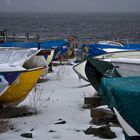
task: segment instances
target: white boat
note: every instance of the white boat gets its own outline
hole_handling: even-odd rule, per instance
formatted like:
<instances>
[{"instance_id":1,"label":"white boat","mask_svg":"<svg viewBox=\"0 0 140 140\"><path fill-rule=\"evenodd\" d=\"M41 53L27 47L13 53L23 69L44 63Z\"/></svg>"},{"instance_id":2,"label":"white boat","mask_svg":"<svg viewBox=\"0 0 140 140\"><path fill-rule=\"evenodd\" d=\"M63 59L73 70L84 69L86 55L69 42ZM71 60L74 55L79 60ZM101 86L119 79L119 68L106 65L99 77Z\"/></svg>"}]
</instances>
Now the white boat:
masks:
<instances>
[{"instance_id":1,"label":"white boat","mask_svg":"<svg viewBox=\"0 0 140 140\"><path fill-rule=\"evenodd\" d=\"M123 51L119 52L114 52L106 54L100 55L93 58L97 59L107 61L112 63L117 69L119 73L123 76L139 76L140 74L140 51L126 51L122 52ZM85 68L87 61L87 60L84 61L78 64L73 67L74 71L78 74L78 76L87 81L89 81L85 73Z\"/></svg>"},{"instance_id":2,"label":"white boat","mask_svg":"<svg viewBox=\"0 0 140 140\"><path fill-rule=\"evenodd\" d=\"M116 67L118 71L123 77L130 76L140 76L140 51L127 51L123 52L118 52L110 53L102 55L101 55L94 57L94 58L110 62Z\"/></svg>"},{"instance_id":3,"label":"white boat","mask_svg":"<svg viewBox=\"0 0 140 140\"><path fill-rule=\"evenodd\" d=\"M115 58L140 58L140 50L132 50L130 51L125 51L111 52L109 53L96 56L94 58L98 59L102 59Z\"/></svg>"},{"instance_id":4,"label":"white boat","mask_svg":"<svg viewBox=\"0 0 140 140\"><path fill-rule=\"evenodd\" d=\"M120 74L120 75L124 77L129 76L140 76L140 59L125 58L115 58L111 59L104 59L104 61L107 61L112 63L117 69L117 70Z\"/></svg>"}]
</instances>

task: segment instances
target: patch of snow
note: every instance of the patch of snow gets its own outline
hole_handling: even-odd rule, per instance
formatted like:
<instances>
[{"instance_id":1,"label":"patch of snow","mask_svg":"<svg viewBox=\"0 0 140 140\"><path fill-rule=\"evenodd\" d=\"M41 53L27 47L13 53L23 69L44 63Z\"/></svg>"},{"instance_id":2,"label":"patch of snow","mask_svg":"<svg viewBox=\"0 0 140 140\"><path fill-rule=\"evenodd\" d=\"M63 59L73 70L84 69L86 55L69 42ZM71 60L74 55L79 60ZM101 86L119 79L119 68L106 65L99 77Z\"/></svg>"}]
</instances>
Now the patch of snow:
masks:
<instances>
[{"instance_id":1,"label":"patch of snow","mask_svg":"<svg viewBox=\"0 0 140 140\"><path fill-rule=\"evenodd\" d=\"M84 104L84 96L91 96L96 93L92 86L84 87L79 89L79 86L87 84L87 82L83 80L78 79L77 74L73 71L72 66L65 65L61 66L55 67L53 72L47 75L48 80L43 83L38 83L28 96L20 105L26 105L30 107L35 107L39 114L27 117L22 117L10 119L10 120L14 125L16 129L8 131L0 135L0 140L24 140L26 139L20 136L23 133L33 133L33 140L54 140L58 139L63 140L102 140L101 138L90 135L85 135L83 131L87 129L91 125L90 122L91 119L90 114L90 110L81 108ZM113 140L124 140L124 136L121 128L117 127L113 127L112 130L116 133L117 137ZM63 124L55 124L58 120L67 121Z\"/></svg>"}]
</instances>

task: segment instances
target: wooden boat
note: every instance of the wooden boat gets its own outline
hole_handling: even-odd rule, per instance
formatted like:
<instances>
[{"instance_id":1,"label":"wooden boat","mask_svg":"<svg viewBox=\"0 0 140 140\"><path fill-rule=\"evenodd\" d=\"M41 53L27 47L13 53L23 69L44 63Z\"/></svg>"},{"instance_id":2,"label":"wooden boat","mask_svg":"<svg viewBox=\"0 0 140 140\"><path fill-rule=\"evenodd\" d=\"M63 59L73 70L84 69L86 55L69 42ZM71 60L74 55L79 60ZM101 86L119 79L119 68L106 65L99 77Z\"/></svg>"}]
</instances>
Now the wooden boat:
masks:
<instances>
[{"instance_id":1,"label":"wooden boat","mask_svg":"<svg viewBox=\"0 0 140 140\"><path fill-rule=\"evenodd\" d=\"M100 89L98 94L99 94L108 105L114 112L116 114L117 118L121 125L123 129L126 134L126 139L140 139L140 111L139 107L140 95L140 76L132 76L130 77L119 77L113 78L115 77L110 77L102 78L101 83Z\"/></svg>"},{"instance_id":2,"label":"wooden boat","mask_svg":"<svg viewBox=\"0 0 140 140\"><path fill-rule=\"evenodd\" d=\"M4 105L16 105L25 99L26 97L35 85L37 82L41 74L42 75L44 72L44 67L37 67L39 68L30 69L21 73L14 83L7 88L3 93L1 93L0 99L0 103Z\"/></svg>"}]
</instances>

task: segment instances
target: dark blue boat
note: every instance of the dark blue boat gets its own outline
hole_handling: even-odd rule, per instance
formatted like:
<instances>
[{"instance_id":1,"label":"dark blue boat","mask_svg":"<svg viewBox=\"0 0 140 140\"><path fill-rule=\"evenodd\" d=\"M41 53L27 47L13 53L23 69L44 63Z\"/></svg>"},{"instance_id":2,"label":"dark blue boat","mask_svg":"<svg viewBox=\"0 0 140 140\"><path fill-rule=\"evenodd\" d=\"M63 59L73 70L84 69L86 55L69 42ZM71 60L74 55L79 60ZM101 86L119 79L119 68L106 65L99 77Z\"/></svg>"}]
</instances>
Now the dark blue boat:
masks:
<instances>
[{"instance_id":1,"label":"dark blue boat","mask_svg":"<svg viewBox=\"0 0 140 140\"><path fill-rule=\"evenodd\" d=\"M89 47L88 53L88 57L90 58L100 55L105 54L110 52L125 51L140 50L140 44L125 44L123 45L119 43L111 41L107 41L105 41L109 43L103 43L91 44L86 45ZM110 43L108 42L112 42Z\"/></svg>"},{"instance_id":2,"label":"dark blue boat","mask_svg":"<svg viewBox=\"0 0 140 140\"><path fill-rule=\"evenodd\" d=\"M10 86L14 81L15 83L15 81L17 78L22 72L23 71L8 71L6 72L0 72L0 76L1 74L8 82Z\"/></svg>"}]
</instances>

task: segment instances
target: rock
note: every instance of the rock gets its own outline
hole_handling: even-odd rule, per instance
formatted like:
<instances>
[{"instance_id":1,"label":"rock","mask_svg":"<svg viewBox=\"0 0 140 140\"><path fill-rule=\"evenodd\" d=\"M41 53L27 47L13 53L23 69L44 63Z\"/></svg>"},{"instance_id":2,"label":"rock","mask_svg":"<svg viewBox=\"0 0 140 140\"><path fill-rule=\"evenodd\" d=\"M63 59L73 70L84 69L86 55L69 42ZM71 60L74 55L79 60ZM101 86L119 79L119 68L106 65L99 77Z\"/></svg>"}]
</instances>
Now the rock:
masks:
<instances>
[{"instance_id":1,"label":"rock","mask_svg":"<svg viewBox=\"0 0 140 140\"><path fill-rule=\"evenodd\" d=\"M116 138L116 134L113 132L111 130L109 126L110 125L105 125L107 126L103 126L98 128L92 128L91 126L86 130L83 132L88 135L92 134L101 138L110 139Z\"/></svg>"},{"instance_id":2,"label":"rock","mask_svg":"<svg viewBox=\"0 0 140 140\"><path fill-rule=\"evenodd\" d=\"M107 109L103 108L92 108L90 111L90 115L92 118L92 122L97 125L100 125L109 124L109 122L116 123L118 124L118 122L114 113L111 111Z\"/></svg>"},{"instance_id":3,"label":"rock","mask_svg":"<svg viewBox=\"0 0 140 140\"><path fill-rule=\"evenodd\" d=\"M49 133L56 132L53 130L49 130Z\"/></svg>"},{"instance_id":4,"label":"rock","mask_svg":"<svg viewBox=\"0 0 140 140\"><path fill-rule=\"evenodd\" d=\"M29 131L34 131L34 128L33 128Z\"/></svg>"},{"instance_id":5,"label":"rock","mask_svg":"<svg viewBox=\"0 0 140 140\"><path fill-rule=\"evenodd\" d=\"M61 121L59 121L53 124L65 124L67 122L63 120Z\"/></svg>"},{"instance_id":6,"label":"rock","mask_svg":"<svg viewBox=\"0 0 140 140\"><path fill-rule=\"evenodd\" d=\"M33 138L32 133L25 133L21 134L22 137L29 138Z\"/></svg>"}]
</instances>

